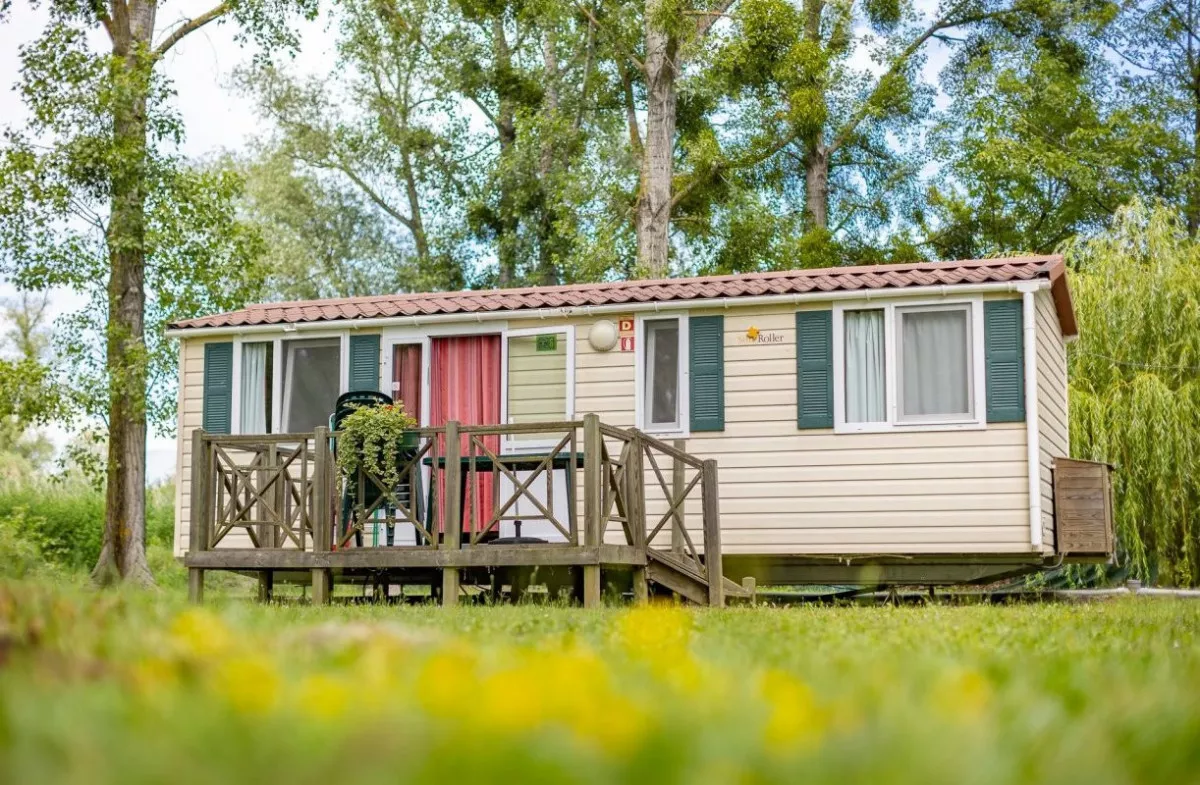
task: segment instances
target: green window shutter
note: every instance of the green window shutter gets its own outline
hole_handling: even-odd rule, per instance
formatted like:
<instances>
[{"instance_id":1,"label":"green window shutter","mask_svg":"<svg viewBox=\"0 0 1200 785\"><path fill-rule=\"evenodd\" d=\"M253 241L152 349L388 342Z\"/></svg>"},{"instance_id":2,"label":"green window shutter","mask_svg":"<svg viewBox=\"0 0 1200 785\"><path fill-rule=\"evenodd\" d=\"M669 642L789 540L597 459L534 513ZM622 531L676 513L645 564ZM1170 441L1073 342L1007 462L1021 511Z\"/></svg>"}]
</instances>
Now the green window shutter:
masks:
<instances>
[{"instance_id":1,"label":"green window shutter","mask_svg":"<svg viewBox=\"0 0 1200 785\"><path fill-rule=\"evenodd\" d=\"M380 335L351 335L349 341L349 391L380 391Z\"/></svg>"},{"instance_id":2,"label":"green window shutter","mask_svg":"<svg viewBox=\"0 0 1200 785\"><path fill-rule=\"evenodd\" d=\"M987 422L1019 422L1025 420L1024 389L1023 302L1015 299L984 302Z\"/></svg>"},{"instance_id":3,"label":"green window shutter","mask_svg":"<svg viewBox=\"0 0 1200 785\"><path fill-rule=\"evenodd\" d=\"M832 338L832 310L796 312L797 387L798 427L802 429L831 428L834 424Z\"/></svg>"},{"instance_id":4,"label":"green window shutter","mask_svg":"<svg viewBox=\"0 0 1200 785\"><path fill-rule=\"evenodd\" d=\"M725 426L724 419L724 334L723 315L693 317L689 319L690 409L690 431L723 431Z\"/></svg>"},{"instance_id":5,"label":"green window shutter","mask_svg":"<svg viewBox=\"0 0 1200 785\"><path fill-rule=\"evenodd\" d=\"M231 342L205 343L204 352L204 366L202 427L207 432L217 434L231 434L232 401L233 346Z\"/></svg>"}]
</instances>

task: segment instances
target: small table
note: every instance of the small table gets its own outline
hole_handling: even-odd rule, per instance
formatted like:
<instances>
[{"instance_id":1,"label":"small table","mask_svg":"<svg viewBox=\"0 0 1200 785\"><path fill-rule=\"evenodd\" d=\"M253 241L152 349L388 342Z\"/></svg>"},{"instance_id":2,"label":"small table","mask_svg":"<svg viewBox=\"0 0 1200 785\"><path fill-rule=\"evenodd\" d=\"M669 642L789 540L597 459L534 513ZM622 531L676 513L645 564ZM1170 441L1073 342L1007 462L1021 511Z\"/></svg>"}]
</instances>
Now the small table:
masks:
<instances>
[{"instance_id":1,"label":"small table","mask_svg":"<svg viewBox=\"0 0 1200 785\"><path fill-rule=\"evenodd\" d=\"M515 472L536 470L547 460L549 453L505 454L497 455L497 461L488 456L460 457L460 512L465 509L467 481L473 461L477 473L498 473L497 463ZM557 452L549 461L550 480L553 484L553 471L564 470L566 483L568 521L574 520L576 500L574 472L570 469L583 465L583 453ZM428 490L427 515L427 525L432 528L435 519L434 484L431 479ZM446 456L438 456L437 469L446 469ZM433 467L433 461L431 456L423 459L423 465Z\"/></svg>"}]
</instances>

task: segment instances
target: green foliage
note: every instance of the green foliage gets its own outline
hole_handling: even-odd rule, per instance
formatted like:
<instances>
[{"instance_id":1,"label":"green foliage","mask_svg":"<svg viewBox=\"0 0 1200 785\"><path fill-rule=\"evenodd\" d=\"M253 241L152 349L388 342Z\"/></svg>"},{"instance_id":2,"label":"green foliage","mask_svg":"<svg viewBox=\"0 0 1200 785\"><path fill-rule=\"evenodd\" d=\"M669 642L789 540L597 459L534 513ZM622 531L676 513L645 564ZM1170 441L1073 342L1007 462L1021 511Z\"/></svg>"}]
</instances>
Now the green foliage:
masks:
<instances>
[{"instance_id":1,"label":"green foliage","mask_svg":"<svg viewBox=\"0 0 1200 785\"><path fill-rule=\"evenodd\" d=\"M1193 697L1200 688L1200 603L1134 600L1095 604L900 608L764 608L693 612L675 608L580 610L549 607L466 608L275 605L267 608L219 598L204 609L188 608L182 591L99 593L34 581L0 583L0 627L6 631L6 666L0 673L0 780L25 783L152 783L167 773L185 783L218 782L294 783L335 778L344 785L463 782L587 783L711 782L796 783L1065 783L1188 782L1196 769L1200 715Z\"/></svg>"},{"instance_id":2,"label":"green foliage","mask_svg":"<svg viewBox=\"0 0 1200 785\"><path fill-rule=\"evenodd\" d=\"M99 554L104 521L104 495L79 477L59 481L39 480L3 483L0 487L0 527L5 529L5 536L19 542L22 549L29 548L46 565L69 572L87 570L94 564ZM147 543L171 548L174 538L174 483L166 483L150 487L147 494Z\"/></svg>"},{"instance_id":3,"label":"green foliage","mask_svg":"<svg viewBox=\"0 0 1200 785\"><path fill-rule=\"evenodd\" d=\"M337 455L337 463L340 470L346 477L354 477L360 466L380 481L383 487L394 488L400 481L400 454L403 449L407 431L417 426L417 420L405 411L402 403L358 407L341 421L339 428L340 434Z\"/></svg>"},{"instance_id":4,"label":"green foliage","mask_svg":"<svg viewBox=\"0 0 1200 785\"><path fill-rule=\"evenodd\" d=\"M1134 204L1119 211L1112 227L1104 234L1070 243L1066 253L1075 273L1071 279L1081 337L1070 349L1070 379L1071 455L1116 463L1114 478L1118 532L1123 555L1137 576L1180 585L1200 585L1200 525L1194 512L1200 502L1200 320L1200 248L1187 238L1185 228L1171 210Z\"/></svg>"}]
</instances>

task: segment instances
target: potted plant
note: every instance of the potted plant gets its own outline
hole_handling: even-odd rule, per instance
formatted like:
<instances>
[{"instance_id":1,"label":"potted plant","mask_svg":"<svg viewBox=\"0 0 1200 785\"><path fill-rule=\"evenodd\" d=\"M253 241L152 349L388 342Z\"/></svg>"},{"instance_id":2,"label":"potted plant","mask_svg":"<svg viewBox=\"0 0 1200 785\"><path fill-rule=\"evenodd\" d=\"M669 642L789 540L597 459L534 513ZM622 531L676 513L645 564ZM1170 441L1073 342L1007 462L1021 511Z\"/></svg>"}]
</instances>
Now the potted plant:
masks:
<instances>
[{"instance_id":1,"label":"potted plant","mask_svg":"<svg viewBox=\"0 0 1200 785\"><path fill-rule=\"evenodd\" d=\"M403 456L418 446L418 435L413 429L417 424L415 418L408 414L401 403L357 407L341 421L339 428L341 435L337 453L337 463L340 471L347 477L353 477L360 467L379 480L383 487L390 488L396 487L400 480L400 470Z\"/></svg>"}]
</instances>

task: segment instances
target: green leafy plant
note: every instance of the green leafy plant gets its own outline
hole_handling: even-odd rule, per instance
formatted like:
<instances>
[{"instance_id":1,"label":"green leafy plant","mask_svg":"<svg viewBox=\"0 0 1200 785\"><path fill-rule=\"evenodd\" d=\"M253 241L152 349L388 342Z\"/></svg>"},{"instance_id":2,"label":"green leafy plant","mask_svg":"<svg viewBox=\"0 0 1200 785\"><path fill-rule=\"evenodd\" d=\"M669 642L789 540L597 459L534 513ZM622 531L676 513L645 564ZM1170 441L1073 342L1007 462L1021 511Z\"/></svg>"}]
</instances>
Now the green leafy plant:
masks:
<instances>
[{"instance_id":1,"label":"green leafy plant","mask_svg":"<svg viewBox=\"0 0 1200 785\"><path fill-rule=\"evenodd\" d=\"M361 468L378 479L384 487L395 487L400 481L400 456L402 451L413 444L414 436L411 431L417 424L415 418L408 414L401 403L358 407L341 422L337 459L339 470L348 477L353 475Z\"/></svg>"}]
</instances>

